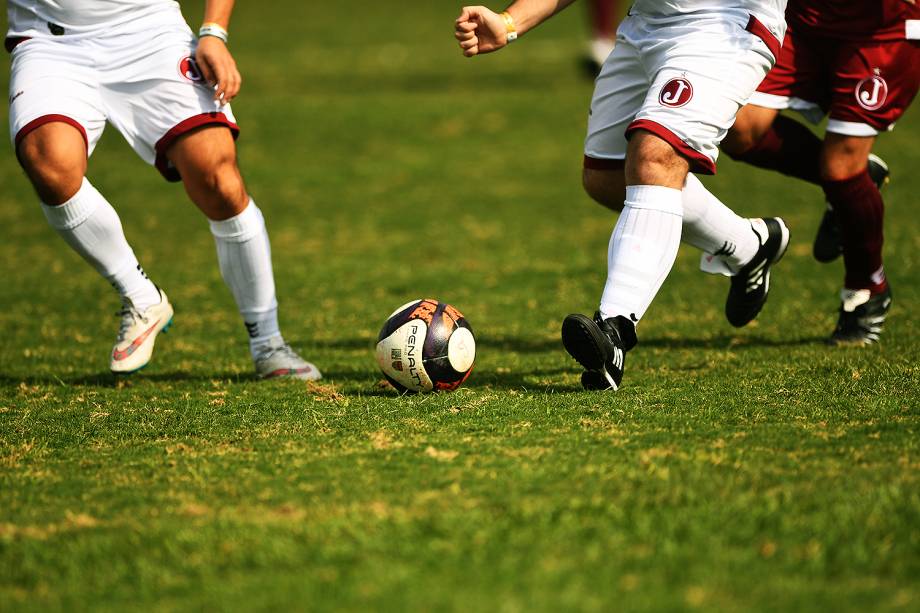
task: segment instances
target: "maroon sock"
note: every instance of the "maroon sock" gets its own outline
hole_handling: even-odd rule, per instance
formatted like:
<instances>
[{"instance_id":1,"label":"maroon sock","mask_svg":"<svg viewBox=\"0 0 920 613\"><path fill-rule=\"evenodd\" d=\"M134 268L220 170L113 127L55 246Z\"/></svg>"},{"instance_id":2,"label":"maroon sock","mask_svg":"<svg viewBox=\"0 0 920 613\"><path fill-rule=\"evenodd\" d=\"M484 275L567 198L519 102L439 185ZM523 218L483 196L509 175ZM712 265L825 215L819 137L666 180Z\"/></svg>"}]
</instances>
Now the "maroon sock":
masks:
<instances>
[{"instance_id":1,"label":"maroon sock","mask_svg":"<svg viewBox=\"0 0 920 613\"><path fill-rule=\"evenodd\" d=\"M616 29L619 18L619 0L592 0L589 3L589 9L593 36L611 39L615 38Z\"/></svg>"},{"instance_id":2,"label":"maroon sock","mask_svg":"<svg viewBox=\"0 0 920 613\"><path fill-rule=\"evenodd\" d=\"M778 115L771 126L758 143L740 155L728 155L734 159L751 164L758 167L772 170L816 184L820 184L820 156L822 141L804 125L785 116Z\"/></svg>"},{"instance_id":3,"label":"maroon sock","mask_svg":"<svg viewBox=\"0 0 920 613\"><path fill-rule=\"evenodd\" d=\"M850 178L838 181L823 181L822 185L827 199L835 211L841 233L844 263L846 272L844 286L848 289L870 289L874 295L888 288L882 265L883 226L884 206L880 192L870 176L867 169Z\"/></svg>"}]
</instances>

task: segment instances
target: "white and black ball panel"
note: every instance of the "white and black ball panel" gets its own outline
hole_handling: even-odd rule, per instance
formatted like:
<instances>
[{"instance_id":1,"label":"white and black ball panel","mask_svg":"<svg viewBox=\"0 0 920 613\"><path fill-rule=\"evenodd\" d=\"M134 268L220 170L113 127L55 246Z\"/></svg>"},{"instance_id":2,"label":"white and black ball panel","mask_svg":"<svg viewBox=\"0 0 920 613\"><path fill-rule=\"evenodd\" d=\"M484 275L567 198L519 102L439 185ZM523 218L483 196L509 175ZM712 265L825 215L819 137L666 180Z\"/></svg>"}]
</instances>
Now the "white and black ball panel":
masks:
<instances>
[{"instance_id":1,"label":"white and black ball panel","mask_svg":"<svg viewBox=\"0 0 920 613\"><path fill-rule=\"evenodd\" d=\"M475 339L471 328L461 313L451 306L431 299L413 301L402 306L386 321L378 337L377 352L377 361L387 380L401 391L427 392L432 390L447 391L458 388L470 374L475 357ZM421 361L417 356L421 343Z\"/></svg>"},{"instance_id":2,"label":"white and black ball panel","mask_svg":"<svg viewBox=\"0 0 920 613\"><path fill-rule=\"evenodd\" d=\"M423 365L423 357L424 345L427 333L427 325L423 320L413 319L406 321L377 343L376 356L378 364L386 378L393 386L402 391L431 391L434 387Z\"/></svg>"},{"instance_id":3,"label":"white and black ball panel","mask_svg":"<svg viewBox=\"0 0 920 613\"><path fill-rule=\"evenodd\" d=\"M458 372L466 372L472 367L475 359L475 341L472 333L468 327L458 327L448 340L448 360L452 368Z\"/></svg>"}]
</instances>

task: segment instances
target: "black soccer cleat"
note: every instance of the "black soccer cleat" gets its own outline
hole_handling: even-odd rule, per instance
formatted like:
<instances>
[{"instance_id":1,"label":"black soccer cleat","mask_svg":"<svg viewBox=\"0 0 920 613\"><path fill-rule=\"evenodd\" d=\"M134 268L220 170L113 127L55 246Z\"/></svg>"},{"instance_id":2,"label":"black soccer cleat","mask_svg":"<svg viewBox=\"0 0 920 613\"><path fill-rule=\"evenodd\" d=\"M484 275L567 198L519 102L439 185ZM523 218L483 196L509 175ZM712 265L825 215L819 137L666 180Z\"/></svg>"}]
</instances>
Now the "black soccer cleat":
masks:
<instances>
[{"instance_id":1,"label":"black soccer cleat","mask_svg":"<svg viewBox=\"0 0 920 613\"><path fill-rule=\"evenodd\" d=\"M883 292L871 296L868 290L848 290L844 289L841 293L842 300L837 325L827 343L834 346L864 346L873 344L878 342L888 312L891 304L891 292L889 287Z\"/></svg>"},{"instance_id":2,"label":"black soccer cleat","mask_svg":"<svg viewBox=\"0 0 920 613\"><path fill-rule=\"evenodd\" d=\"M755 318L764 306L768 296L771 267L781 259L787 249L789 241L789 230L780 217L752 220L752 232L754 222L761 221L766 227L766 238L757 232L761 245L754 257L731 278L730 290L726 301L725 312L728 320L734 327L743 327Z\"/></svg>"},{"instance_id":3,"label":"black soccer cleat","mask_svg":"<svg viewBox=\"0 0 920 613\"><path fill-rule=\"evenodd\" d=\"M636 345L635 324L628 318L621 316L604 320L599 313L595 313L593 320L582 314L571 314L564 319L562 326L562 341L567 352L587 370L582 376L582 385L589 390L617 390L623 378L626 352Z\"/></svg>"},{"instance_id":4,"label":"black soccer cleat","mask_svg":"<svg viewBox=\"0 0 920 613\"><path fill-rule=\"evenodd\" d=\"M828 206L823 216L813 244L813 255L816 260L822 263L832 262L842 254L842 244L839 225L833 209ZM870 153L868 161L868 171L871 178L880 190L889 182L890 174L888 165L878 156Z\"/></svg>"}]
</instances>

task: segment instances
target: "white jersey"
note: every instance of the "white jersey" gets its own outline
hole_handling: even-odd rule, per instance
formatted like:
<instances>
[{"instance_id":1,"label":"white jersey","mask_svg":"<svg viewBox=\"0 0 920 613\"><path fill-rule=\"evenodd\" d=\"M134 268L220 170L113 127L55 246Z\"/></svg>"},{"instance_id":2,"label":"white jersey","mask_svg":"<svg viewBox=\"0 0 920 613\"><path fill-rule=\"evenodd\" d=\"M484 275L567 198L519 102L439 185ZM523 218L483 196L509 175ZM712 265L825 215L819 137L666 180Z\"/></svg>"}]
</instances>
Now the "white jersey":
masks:
<instances>
[{"instance_id":1,"label":"white jersey","mask_svg":"<svg viewBox=\"0 0 920 613\"><path fill-rule=\"evenodd\" d=\"M630 10L630 14L640 14L653 18L681 18L691 14L695 16L724 14L737 19L752 15L762 22L773 35L782 41L785 31L785 11L788 0L635 0Z\"/></svg>"},{"instance_id":2,"label":"white jersey","mask_svg":"<svg viewBox=\"0 0 920 613\"><path fill-rule=\"evenodd\" d=\"M179 4L173 0L7 0L9 30L7 35L13 37L29 37L68 34L79 34L124 23L165 9L169 11L179 11Z\"/></svg>"}]
</instances>

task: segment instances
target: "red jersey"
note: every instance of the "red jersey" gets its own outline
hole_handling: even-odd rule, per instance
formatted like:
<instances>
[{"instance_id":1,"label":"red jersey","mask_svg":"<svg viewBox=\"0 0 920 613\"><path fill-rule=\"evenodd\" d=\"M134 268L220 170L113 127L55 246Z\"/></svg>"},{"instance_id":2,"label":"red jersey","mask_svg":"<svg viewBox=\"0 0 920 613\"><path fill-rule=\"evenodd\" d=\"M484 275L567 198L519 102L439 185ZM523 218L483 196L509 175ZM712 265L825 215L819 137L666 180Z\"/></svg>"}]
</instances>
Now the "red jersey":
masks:
<instances>
[{"instance_id":1,"label":"red jersey","mask_svg":"<svg viewBox=\"0 0 920 613\"><path fill-rule=\"evenodd\" d=\"M789 0L786 13L787 22L793 29L835 39L854 41L867 41L880 42L906 39L907 20L920 20L920 0Z\"/></svg>"}]
</instances>

